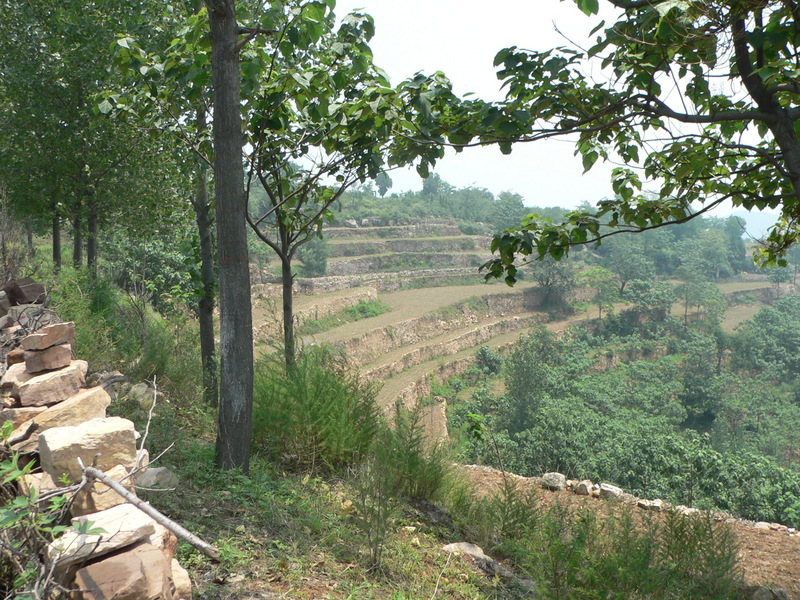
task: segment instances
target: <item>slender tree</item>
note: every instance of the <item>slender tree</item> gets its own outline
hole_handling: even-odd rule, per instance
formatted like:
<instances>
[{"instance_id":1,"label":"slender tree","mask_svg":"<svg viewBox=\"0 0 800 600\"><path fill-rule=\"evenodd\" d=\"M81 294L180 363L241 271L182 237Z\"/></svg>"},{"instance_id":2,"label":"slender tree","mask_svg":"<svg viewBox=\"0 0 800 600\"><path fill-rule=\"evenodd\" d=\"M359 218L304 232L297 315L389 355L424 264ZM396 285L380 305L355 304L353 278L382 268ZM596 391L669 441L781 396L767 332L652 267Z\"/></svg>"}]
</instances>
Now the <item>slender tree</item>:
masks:
<instances>
[{"instance_id":1,"label":"slender tree","mask_svg":"<svg viewBox=\"0 0 800 600\"><path fill-rule=\"evenodd\" d=\"M249 264L246 231L246 203L242 157L243 143L240 108L239 31L234 0L205 0L210 23L214 96L214 114L213 121L215 193L217 208L216 224L218 244L220 327L220 394L217 443L217 465L223 469L239 468L245 473L249 472L250 447L252 436L253 357Z\"/></svg>"}]
</instances>

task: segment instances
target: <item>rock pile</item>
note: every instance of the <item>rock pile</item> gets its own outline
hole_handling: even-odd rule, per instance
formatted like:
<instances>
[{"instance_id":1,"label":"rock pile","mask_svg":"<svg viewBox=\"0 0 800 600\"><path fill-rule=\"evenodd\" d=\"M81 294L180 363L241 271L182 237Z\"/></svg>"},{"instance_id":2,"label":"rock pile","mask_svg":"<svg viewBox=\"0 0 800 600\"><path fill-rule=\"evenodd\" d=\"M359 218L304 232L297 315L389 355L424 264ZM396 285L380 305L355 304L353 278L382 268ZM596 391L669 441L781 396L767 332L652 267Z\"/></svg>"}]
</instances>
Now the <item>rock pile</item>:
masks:
<instances>
[{"instance_id":1,"label":"rock pile","mask_svg":"<svg viewBox=\"0 0 800 600\"><path fill-rule=\"evenodd\" d=\"M8 367L0 382L0 389L3 393L0 424L10 421L15 429L9 439L12 449L40 463L41 472L25 476L20 492L26 494L33 490L40 494L70 485L75 491L67 495L74 527L47 547L44 559L60 584L74 590L74 599L124 598L128 600L191 599L191 584L188 574L174 557L178 538L165 527L101 483L88 481L81 465L93 466L132 493L141 477L149 481L147 451L136 447L137 433L132 422L122 418L105 416L111 398L102 387L83 388L88 364L72 357L75 328L74 323L57 323L48 325L21 339L20 349L8 353Z\"/></svg>"}]
</instances>

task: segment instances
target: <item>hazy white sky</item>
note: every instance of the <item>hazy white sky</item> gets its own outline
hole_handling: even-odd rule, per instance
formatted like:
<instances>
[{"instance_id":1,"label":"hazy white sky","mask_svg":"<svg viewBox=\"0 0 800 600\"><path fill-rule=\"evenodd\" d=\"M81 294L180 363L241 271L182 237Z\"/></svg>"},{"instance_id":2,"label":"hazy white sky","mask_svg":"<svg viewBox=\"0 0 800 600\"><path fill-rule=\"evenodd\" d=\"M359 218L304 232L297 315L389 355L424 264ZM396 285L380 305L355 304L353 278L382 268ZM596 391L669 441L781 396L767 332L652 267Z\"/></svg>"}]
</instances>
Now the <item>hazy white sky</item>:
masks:
<instances>
[{"instance_id":1,"label":"hazy white sky","mask_svg":"<svg viewBox=\"0 0 800 600\"><path fill-rule=\"evenodd\" d=\"M589 18L579 11L572 0L494 0L490 2L470 0L337 0L336 13L340 16L360 8L374 17L377 32L371 44L376 64L388 73L394 84L419 72L443 71L453 82L456 93L474 92L483 99L499 99L503 96L492 63L497 50L510 46L541 50L568 43L559 31L578 44L587 45L589 32L598 22L597 17ZM609 177L611 166L598 165L585 176L572 142L549 140L515 146L511 155L503 156L496 148L474 148L444 159L435 170L446 181L458 187L471 186L485 187L496 194L506 189L523 195L527 205L575 207L585 200L593 203L612 194ZM390 173L394 183L393 191L421 188L421 181L414 171Z\"/></svg>"}]
</instances>

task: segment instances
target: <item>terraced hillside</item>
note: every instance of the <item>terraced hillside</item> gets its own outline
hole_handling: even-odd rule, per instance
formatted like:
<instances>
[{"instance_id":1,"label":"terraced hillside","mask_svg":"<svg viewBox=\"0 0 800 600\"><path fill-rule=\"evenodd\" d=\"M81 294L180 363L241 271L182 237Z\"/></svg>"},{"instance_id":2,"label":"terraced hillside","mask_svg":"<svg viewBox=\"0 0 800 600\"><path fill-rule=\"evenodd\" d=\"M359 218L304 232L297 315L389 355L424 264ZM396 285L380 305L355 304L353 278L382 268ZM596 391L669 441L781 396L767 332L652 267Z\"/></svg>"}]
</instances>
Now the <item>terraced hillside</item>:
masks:
<instances>
[{"instance_id":1,"label":"terraced hillside","mask_svg":"<svg viewBox=\"0 0 800 600\"><path fill-rule=\"evenodd\" d=\"M540 310L541 292L533 283L519 282L513 289L499 283L484 284L476 268L488 259L489 237L461 234L454 223L439 222L405 226L332 227L325 231L330 249L328 276L296 281L296 319L298 325L337 313L347 307L380 299L388 308L386 313L326 329L320 333L301 336L306 344L330 344L342 350L365 377L380 384L379 403L389 412L398 401L410 406L431 394L431 376L455 374L467 367L480 345L496 349L515 343L521 332L535 323L546 323L552 330L560 330L591 316L581 312L563 321L548 322L549 316ZM275 283L258 287L255 313L256 339L263 344L280 332L279 286ZM748 282L722 285L724 295L757 295L770 288L767 282ZM752 298L750 303L735 307L724 324L730 329L753 314L761 304ZM445 407L429 406L431 428L437 437L444 434L441 414Z\"/></svg>"}]
</instances>

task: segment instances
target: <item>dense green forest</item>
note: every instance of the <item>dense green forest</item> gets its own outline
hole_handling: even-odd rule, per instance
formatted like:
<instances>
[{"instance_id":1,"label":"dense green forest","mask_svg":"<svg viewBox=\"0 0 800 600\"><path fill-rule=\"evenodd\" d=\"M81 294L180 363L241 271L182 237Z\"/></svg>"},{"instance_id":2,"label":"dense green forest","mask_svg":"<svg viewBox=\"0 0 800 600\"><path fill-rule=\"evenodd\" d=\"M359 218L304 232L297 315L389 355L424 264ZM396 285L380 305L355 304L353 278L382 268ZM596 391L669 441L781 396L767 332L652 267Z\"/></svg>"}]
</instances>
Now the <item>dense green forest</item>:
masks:
<instances>
[{"instance_id":1,"label":"dense green forest","mask_svg":"<svg viewBox=\"0 0 800 600\"><path fill-rule=\"evenodd\" d=\"M469 374L451 379L435 392L451 398L451 426L462 433L466 460L486 462L532 476L554 469L573 477L614 482L640 497L657 497L676 503L724 510L752 519L800 524L800 471L798 465L800 398L796 377L800 299L792 295L764 308L731 335L709 319L688 325L677 317L651 318L642 325L630 319L635 307L571 330L559 337L542 328L525 335L504 359L484 349ZM467 435L478 419L492 434L477 441ZM504 392L493 392L496 377L502 377Z\"/></svg>"}]
</instances>

